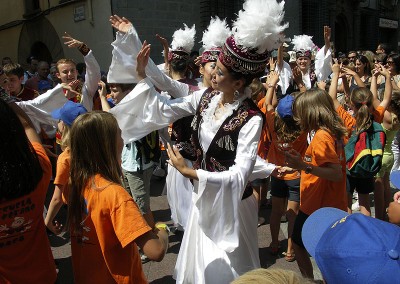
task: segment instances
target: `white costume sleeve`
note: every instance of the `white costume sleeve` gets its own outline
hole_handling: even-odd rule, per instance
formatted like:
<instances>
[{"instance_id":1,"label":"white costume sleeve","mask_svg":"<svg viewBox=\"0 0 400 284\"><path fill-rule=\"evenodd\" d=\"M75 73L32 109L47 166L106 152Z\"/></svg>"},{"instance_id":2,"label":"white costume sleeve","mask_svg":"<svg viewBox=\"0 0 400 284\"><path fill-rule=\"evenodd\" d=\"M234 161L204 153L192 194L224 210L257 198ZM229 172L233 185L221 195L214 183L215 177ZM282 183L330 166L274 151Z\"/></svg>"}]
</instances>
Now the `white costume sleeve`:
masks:
<instances>
[{"instance_id":1,"label":"white costume sleeve","mask_svg":"<svg viewBox=\"0 0 400 284\"><path fill-rule=\"evenodd\" d=\"M394 163L391 171L398 170L400 169L400 149L399 145L400 135L400 131L398 131L395 136L395 137L392 142L391 147L394 157Z\"/></svg>"},{"instance_id":2,"label":"white costume sleeve","mask_svg":"<svg viewBox=\"0 0 400 284\"><path fill-rule=\"evenodd\" d=\"M292 70L290 66L287 62L283 61L283 63L282 70L277 70L279 73L279 78L278 85L281 86L282 92L282 94L286 94L286 90L287 90L290 84L290 82L292 78Z\"/></svg>"},{"instance_id":3,"label":"white costume sleeve","mask_svg":"<svg viewBox=\"0 0 400 284\"><path fill-rule=\"evenodd\" d=\"M239 134L234 165L226 171L220 172L210 172L202 170L197 170L199 181L195 183L195 191L197 191L198 197L196 205L199 210L199 224L206 235L217 244L218 247L228 252L234 251L239 246L239 230L238 207L241 200L250 175L252 172L256 161L257 153L257 148L262 128L262 120L260 116L255 116L248 121L242 128ZM265 176L269 175L276 166L269 163Z\"/></svg>"},{"instance_id":4,"label":"white costume sleeve","mask_svg":"<svg viewBox=\"0 0 400 284\"><path fill-rule=\"evenodd\" d=\"M142 47L142 43L134 27L132 27L126 34L118 33L115 41L112 43L113 47L113 62L120 62L117 57L123 59L121 63L129 70L131 70L131 74L133 74L136 79L136 68L137 64L136 59L137 55ZM185 84L172 79L159 69L157 65L149 57L149 60L145 70L147 76L159 90L168 92L171 96L177 98L189 95L189 86ZM109 67L111 71L113 68Z\"/></svg>"},{"instance_id":5,"label":"white costume sleeve","mask_svg":"<svg viewBox=\"0 0 400 284\"><path fill-rule=\"evenodd\" d=\"M331 49L329 48L325 55L325 52L324 54L325 47L324 45L317 53L315 59L315 72L317 79L317 81L325 81L329 76L332 72L331 71L331 67L330 65L332 61Z\"/></svg>"},{"instance_id":6,"label":"white costume sleeve","mask_svg":"<svg viewBox=\"0 0 400 284\"><path fill-rule=\"evenodd\" d=\"M54 110L60 108L64 105L67 100L64 95L63 90L59 83L57 86L32 100L26 101L17 102L18 106L25 111L32 121L34 125L37 132L40 132L40 124L50 125L56 127L58 121L52 118L51 113Z\"/></svg>"},{"instance_id":7,"label":"white costume sleeve","mask_svg":"<svg viewBox=\"0 0 400 284\"><path fill-rule=\"evenodd\" d=\"M98 63L93 54L91 49L88 54L84 56L84 60L86 65L86 69L85 82L82 89L82 97L81 102L84 107L90 112L93 108L93 98L98 88L98 83L101 78L100 67Z\"/></svg>"},{"instance_id":8,"label":"white costume sleeve","mask_svg":"<svg viewBox=\"0 0 400 284\"><path fill-rule=\"evenodd\" d=\"M155 90L153 85L147 77L136 85L137 86L118 104L113 108L110 111L116 118L121 129L123 139L125 144L139 139L151 132L167 126L171 123L183 117L195 114L199 100L204 92L204 90L196 91L191 95L181 98L170 100L160 94Z\"/></svg>"}]
</instances>

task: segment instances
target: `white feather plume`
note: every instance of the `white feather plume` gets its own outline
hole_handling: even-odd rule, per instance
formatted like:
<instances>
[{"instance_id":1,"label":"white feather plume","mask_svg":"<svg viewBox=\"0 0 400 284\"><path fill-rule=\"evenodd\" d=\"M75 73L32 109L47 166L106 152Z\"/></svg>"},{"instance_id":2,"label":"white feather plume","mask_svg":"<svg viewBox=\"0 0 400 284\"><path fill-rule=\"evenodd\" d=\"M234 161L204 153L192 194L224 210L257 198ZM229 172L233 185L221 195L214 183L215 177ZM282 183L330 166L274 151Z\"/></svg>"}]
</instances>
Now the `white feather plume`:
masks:
<instances>
[{"instance_id":1,"label":"white feather plume","mask_svg":"<svg viewBox=\"0 0 400 284\"><path fill-rule=\"evenodd\" d=\"M231 32L227 24L225 19L221 20L217 15L215 18L212 17L209 25L207 29L203 33L202 41L201 41L203 44L203 48L206 50L217 47L222 47L224 44L226 40L231 34Z\"/></svg>"},{"instance_id":2,"label":"white feather plume","mask_svg":"<svg viewBox=\"0 0 400 284\"><path fill-rule=\"evenodd\" d=\"M173 39L171 45L171 49L174 50L182 49L189 53L190 53L192 49L194 46L194 38L196 33L195 26L194 24L190 29L185 23L184 25L184 29L180 29L175 31L173 35Z\"/></svg>"},{"instance_id":3,"label":"white feather plume","mask_svg":"<svg viewBox=\"0 0 400 284\"><path fill-rule=\"evenodd\" d=\"M243 5L243 10L239 11L238 18L233 24L233 32L236 43L248 48L257 48L257 52L261 54L268 50L272 50L278 48L285 39L283 32L290 24L286 23L282 24L284 16L284 0L279 3L275 0L246 0Z\"/></svg>"},{"instance_id":4,"label":"white feather plume","mask_svg":"<svg viewBox=\"0 0 400 284\"><path fill-rule=\"evenodd\" d=\"M312 36L304 35L297 35L295 36L294 36L291 43L294 45L293 50L297 51L306 50L311 50L313 49L315 45L312 40Z\"/></svg>"}]
</instances>

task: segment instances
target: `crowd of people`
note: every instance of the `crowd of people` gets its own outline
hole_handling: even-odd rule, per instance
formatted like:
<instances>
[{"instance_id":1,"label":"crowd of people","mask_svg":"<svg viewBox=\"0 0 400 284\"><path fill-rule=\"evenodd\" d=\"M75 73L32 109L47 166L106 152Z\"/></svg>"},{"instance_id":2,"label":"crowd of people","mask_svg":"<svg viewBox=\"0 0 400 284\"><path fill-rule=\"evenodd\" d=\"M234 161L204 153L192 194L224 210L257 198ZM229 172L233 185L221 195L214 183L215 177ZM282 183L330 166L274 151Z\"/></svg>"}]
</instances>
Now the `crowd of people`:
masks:
<instances>
[{"instance_id":1,"label":"crowd of people","mask_svg":"<svg viewBox=\"0 0 400 284\"><path fill-rule=\"evenodd\" d=\"M164 63L157 65L150 59L151 45L141 41L134 26L128 19L114 15L109 20L116 33L109 70L103 75L91 49L83 42L67 34L63 36L65 45L79 50L85 62L77 65L72 59L60 59L52 65L33 56L28 57L26 70L8 57L3 57L0 79L1 148L0 153L0 205L2 216L0 226L0 283L56 283L57 273L46 230L56 235L66 230L70 233L74 282L79 283L147 283L141 264L147 261L162 261L168 247L170 232L183 231L183 237L173 275L177 283L312 283L314 276L310 254L315 260L327 283L396 283L400 277L400 192L392 196L390 182L400 189L400 121L400 55L383 43L378 44L376 51L335 51L329 26L321 27L325 45L318 49L310 35L296 35L289 41L285 36L284 1L268 0L246 0L231 29L225 21L213 16L203 35L199 57L193 51L196 29L185 25L174 33L171 44L161 35L156 35L164 49ZM296 261L302 276L290 271L260 268L257 227L264 222L259 216L260 205L271 205L269 253L274 256L282 253L287 262ZM171 211L172 226L154 220L150 204L151 176L161 171L166 178L166 192ZM280 246L279 233L282 215L288 220L288 242L284 252ZM56 217L63 204L68 206L67 222L59 222ZM55 185L48 208L43 214L46 193L51 183ZM374 195L375 215L371 214L370 196Z\"/></svg>"}]
</instances>

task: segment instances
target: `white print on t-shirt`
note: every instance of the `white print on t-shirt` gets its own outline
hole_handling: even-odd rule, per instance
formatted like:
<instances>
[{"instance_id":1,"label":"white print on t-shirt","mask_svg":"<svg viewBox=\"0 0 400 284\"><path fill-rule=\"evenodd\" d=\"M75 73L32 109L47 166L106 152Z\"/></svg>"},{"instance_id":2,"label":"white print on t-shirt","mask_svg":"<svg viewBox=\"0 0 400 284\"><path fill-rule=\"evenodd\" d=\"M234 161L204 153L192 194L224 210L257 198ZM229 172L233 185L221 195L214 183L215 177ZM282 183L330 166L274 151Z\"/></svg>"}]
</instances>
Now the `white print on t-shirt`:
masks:
<instances>
[{"instance_id":1,"label":"white print on t-shirt","mask_svg":"<svg viewBox=\"0 0 400 284\"><path fill-rule=\"evenodd\" d=\"M23 217L15 217L13 221L10 226L7 226L7 224L4 224L0 225L0 238L4 238L17 233L23 233L32 227L28 225L34 221L30 219L28 222L25 222L25 218Z\"/></svg>"}]
</instances>

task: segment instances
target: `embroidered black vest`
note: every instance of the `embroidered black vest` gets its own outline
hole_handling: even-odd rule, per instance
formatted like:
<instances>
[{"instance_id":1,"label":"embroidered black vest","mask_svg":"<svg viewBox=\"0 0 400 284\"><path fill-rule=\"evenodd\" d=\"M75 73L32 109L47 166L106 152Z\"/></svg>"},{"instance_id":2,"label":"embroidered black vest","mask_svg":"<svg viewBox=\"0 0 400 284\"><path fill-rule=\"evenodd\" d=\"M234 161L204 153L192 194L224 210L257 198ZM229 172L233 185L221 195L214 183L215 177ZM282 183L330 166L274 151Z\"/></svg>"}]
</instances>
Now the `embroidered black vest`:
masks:
<instances>
[{"instance_id":1,"label":"embroidered black vest","mask_svg":"<svg viewBox=\"0 0 400 284\"><path fill-rule=\"evenodd\" d=\"M191 134L190 130L190 126L194 116L188 116L178 120L173 123L172 127L171 140L176 142L176 146L180 151L181 155L185 158L193 161L195 158L194 152L190 142L190 138ZM188 84L189 88L189 95L198 90L199 88L193 85L195 80L189 79L181 79L180 82Z\"/></svg>"},{"instance_id":2,"label":"embroidered black vest","mask_svg":"<svg viewBox=\"0 0 400 284\"><path fill-rule=\"evenodd\" d=\"M219 172L227 170L233 165L236 154L239 134L242 127L254 116L262 113L252 100L247 98L242 103L238 108L239 109L233 111L232 115L225 119L221 126L214 137L205 155L199 141L199 127L202 120L202 111L207 108L212 98L219 93L216 91L212 92L203 94L198 107L191 126L192 130L191 141L196 155L196 159L193 165L193 169L203 169L212 172ZM249 182L244 193L242 199L249 197L252 194L253 190Z\"/></svg>"}]
</instances>

